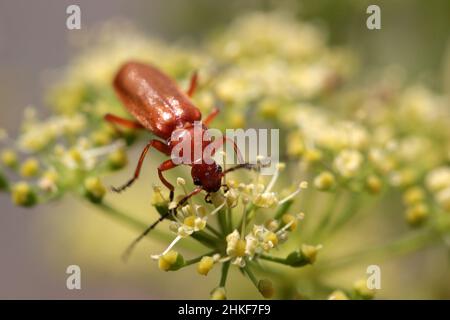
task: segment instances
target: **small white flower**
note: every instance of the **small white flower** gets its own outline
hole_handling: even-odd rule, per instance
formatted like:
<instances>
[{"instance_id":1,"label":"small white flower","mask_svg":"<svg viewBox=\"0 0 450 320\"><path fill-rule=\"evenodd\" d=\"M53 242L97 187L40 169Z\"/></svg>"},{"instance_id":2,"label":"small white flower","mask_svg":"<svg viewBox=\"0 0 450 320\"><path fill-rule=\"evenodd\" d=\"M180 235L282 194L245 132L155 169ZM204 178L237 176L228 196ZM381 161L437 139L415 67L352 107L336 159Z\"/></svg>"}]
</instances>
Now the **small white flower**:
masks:
<instances>
[{"instance_id":1,"label":"small white flower","mask_svg":"<svg viewBox=\"0 0 450 320\"><path fill-rule=\"evenodd\" d=\"M426 178L426 184L430 191L436 192L439 191L448 187L450 187L450 167L440 167L435 169L428 174Z\"/></svg>"},{"instance_id":2,"label":"small white flower","mask_svg":"<svg viewBox=\"0 0 450 320\"><path fill-rule=\"evenodd\" d=\"M337 170L342 176L347 178L355 176L360 168L362 164L363 160L363 156L359 151L347 149L340 152L334 161L334 165Z\"/></svg>"}]
</instances>

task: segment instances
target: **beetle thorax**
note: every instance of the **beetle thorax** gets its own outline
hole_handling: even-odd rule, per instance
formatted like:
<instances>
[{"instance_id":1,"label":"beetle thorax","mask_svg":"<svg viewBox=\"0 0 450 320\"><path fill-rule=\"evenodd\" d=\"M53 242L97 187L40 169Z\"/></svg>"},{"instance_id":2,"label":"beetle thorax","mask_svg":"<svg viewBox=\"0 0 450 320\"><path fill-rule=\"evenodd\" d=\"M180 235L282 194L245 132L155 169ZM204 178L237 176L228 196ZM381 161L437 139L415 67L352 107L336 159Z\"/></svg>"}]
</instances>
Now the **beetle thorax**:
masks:
<instances>
[{"instance_id":1,"label":"beetle thorax","mask_svg":"<svg viewBox=\"0 0 450 320\"><path fill-rule=\"evenodd\" d=\"M179 157L180 161L178 163L189 165L205 163L206 158L210 159L210 155L205 155L205 148L212 142L207 132L207 127L203 125L190 125L173 131L171 137L167 142L172 153L171 157Z\"/></svg>"}]
</instances>

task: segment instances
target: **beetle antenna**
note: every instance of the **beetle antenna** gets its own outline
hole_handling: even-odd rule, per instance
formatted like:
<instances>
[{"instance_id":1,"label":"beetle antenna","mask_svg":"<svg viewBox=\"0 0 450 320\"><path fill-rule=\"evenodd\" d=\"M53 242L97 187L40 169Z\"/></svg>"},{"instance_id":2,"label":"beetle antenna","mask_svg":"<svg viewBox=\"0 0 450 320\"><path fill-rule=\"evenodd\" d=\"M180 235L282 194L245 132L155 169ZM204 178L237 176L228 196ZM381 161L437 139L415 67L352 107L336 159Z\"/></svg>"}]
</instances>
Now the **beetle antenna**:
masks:
<instances>
[{"instance_id":1,"label":"beetle antenna","mask_svg":"<svg viewBox=\"0 0 450 320\"><path fill-rule=\"evenodd\" d=\"M125 263L128 259L132 252L135 247L140 241L142 239L153 229L162 221L168 217L172 211L170 209L168 212L163 215L157 220L152 224L145 229L144 232L135 239L127 248L122 255L122 259Z\"/></svg>"},{"instance_id":2,"label":"beetle antenna","mask_svg":"<svg viewBox=\"0 0 450 320\"><path fill-rule=\"evenodd\" d=\"M175 214L177 209L186 203L188 199L197 194L203 190L201 187L197 187L191 192L185 196L177 203L176 207L173 208L168 210L168 212L164 214L157 220L152 224L145 229L144 232L135 239L127 248L122 255L122 259L125 263L126 262L131 254L136 245L153 229L162 221L167 218L172 214Z\"/></svg>"},{"instance_id":3,"label":"beetle antenna","mask_svg":"<svg viewBox=\"0 0 450 320\"><path fill-rule=\"evenodd\" d=\"M245 163L243 163L227 169L223 172L223 176L224 175L239 169L255 170L259 170L259 165L257 164Z\"/></svg>"}]
</instances>

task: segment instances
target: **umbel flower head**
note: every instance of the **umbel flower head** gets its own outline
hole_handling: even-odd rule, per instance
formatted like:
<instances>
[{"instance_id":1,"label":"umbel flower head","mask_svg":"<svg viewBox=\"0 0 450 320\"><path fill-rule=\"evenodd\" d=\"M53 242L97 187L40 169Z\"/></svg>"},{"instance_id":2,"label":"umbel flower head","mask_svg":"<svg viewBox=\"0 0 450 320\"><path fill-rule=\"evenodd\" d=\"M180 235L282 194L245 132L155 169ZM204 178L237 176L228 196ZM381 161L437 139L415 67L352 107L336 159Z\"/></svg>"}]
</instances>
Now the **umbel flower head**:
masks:
<instances>
[{"instance_id":1,"label":"umbel flower head","mask_svg":"<svg viewBox=\"0 0 450 320\"><path fill-rule=\"evenodd\" d=\"M390 68L380 71L380 78L367 84L357 76L358 60L350 48L328 46L325 32L314 24L300 21L288 12L245 14L211 37L190 47L184 43L180 46L149 38L130 28L108 24L61 73L61 77L48 92L49 116L44 119L33 106L26 108L18 137L12 138L0 129L0 192L8 192L14 205L30 208L37 205L61 200L69 193L89 203L112 219L141 231L148 227L129 212L124 213L110 203L111 195L104 181L137 159L127 159L135 143L148 142L148 136L133 129L119 129L102 121L106 112L128 117L113 91L111 82L120 65L130 60L152 63L186 87L193 70L199 70L199 88L192 100L204 115L216 105L224 105L220 119L213 124L220 129L267 125L280 129L280 155L287 165L279 164L276 173L267 179L256 172L234 173L223 181L226 186L210 197L210 203L197 196L175 210L177 201L171 204L165 186L154 186L150 203L161 217L170 212L168 225L160 225L150 236L167 238L166 248L150 255L161 270L171 272L189 267L203 277L220 273L220 279L210 295L214 299L226 299L230 270L237 270L247 278L262 296L268 298L276 294L282 297L302 296L303 285L313 288L312 297L338 299L374 297L360 280L353 288L333 288L325 293L320 271L310 274L298 269L315 263L320 252L320 263L335 235L374 203L380 208L396 208L392 214L382 216L388 224L399 213L420 237L401 252L447 239L450 232L450 112L445 97L421 85L404 85ZM191 190L191 181L180 168L175 194L183 196ZM183 251L185 242L197 241L205 249L195 253ZM338 258L334 257L319 268L324 270ZM299 178L312 182L306 193L301 192L308 185ZM401 247L409 241L399 241Z\"/></svg>"},{"instance_id":2,"label":"umbel flower head","mask_svg":"<svg viewBox=\"0 0 450 320\"><path fill-rule=\"evenodd\" d=\"M229 265L234 265L245 273L264 297L271 297L273 293L273 288L268 286L268 280L256 280L252 270L259 266L260 261L270 261L298 267L314 263L317 249L308 250L309 246L303 246L301 250L301 257L293 258L289 255L286 259L272 257L270 254L288 240L290 232L295 231L299 221L305 217L303 213L292 214L288 212L295 198L301 190L307 187L306 182L301 182L295 190L281 198L278 192L273 190L279 175L279 171L283 169L285 165L279 164L275 173L267 184L263 182L258 172L254 173L253 180L242 182L231 180L226 182L226 191L213 194L212 206L196 204L191 200L185 205L178 209L173 216L169 228L174 234L174 239L162 253L151 255L153 259L158 261L159 268L164 271L175 271L193 264L197 265L196 269L198 274L206 276L217 265L222 265L222 279L226 279L228 275ZM181 255L174 250L178 242L187 237L193 237L211 250L204 254L189 260L180 259ZM155 194L153 204L158 210L170 210L170 206L160 188L154 188ZM178 178L177 185L187 194L185 179ZM212 297L219 295L215 290ZM222 289L226 283L221 283Z\"/></svg>"}]
</instances>

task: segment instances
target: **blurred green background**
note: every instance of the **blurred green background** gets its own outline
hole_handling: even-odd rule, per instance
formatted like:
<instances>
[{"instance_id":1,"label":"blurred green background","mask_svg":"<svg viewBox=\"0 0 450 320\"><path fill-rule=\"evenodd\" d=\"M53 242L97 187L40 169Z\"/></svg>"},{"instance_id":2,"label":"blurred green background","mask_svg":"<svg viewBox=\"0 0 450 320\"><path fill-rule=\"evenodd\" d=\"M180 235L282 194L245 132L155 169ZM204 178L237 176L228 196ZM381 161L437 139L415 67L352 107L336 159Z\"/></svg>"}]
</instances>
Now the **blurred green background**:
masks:
<instances>
[{"instance_id":1,"label":"blurred green background","mask_svg":"<svg viewBox=\"0 0 450 320\"><path fill-rule=\"evenodd\" d=\"M25 106L34 105L44 114L48 113L43 102L45 90L53 78L53 71L65 66L77 52L76 41L103 23L112 19L129 21L146 34L170 41L183 40L192 43L225 27L237 16L254 11L288 10L303 20L314 22L326 31L331 45L346 45L360 56L362 78L371 78L382 66L397 65L404 69L406 82L422 81L439 92L449 89L450 62L448 55L450 20L450 2L445 0L419 1L332 1L228 1L224 2L203 0L101 1L76 1L82 12L82 30L70 31L65 28L66 8L73 1L24 1L0 0L0 125L15 135ZM0 298L174 298L191 299L207 297L218 276L216 269L206 278L200 278L190 270L161 275L155 264L149 261L149 247L155 253L164 248L165 243L147 242L140 246L135 259L124 265L119 259L120 253L135 233L94 212L74 199L67 199L60 203L31 210L17 208L12 205L7 195L0 194ZM383 263L383 288L379 294L380 298L449 298L448 257L437 249L431 249ZM392 235L406 228L400 215L385 224L382 215L377 215L341 236L341 244L376 241L381 237ZM163 158L156 156L146 167L140 186L114 200L120 203L134 203L136 215L148 222L150 188L154 166ZM82 268L82 291L70 291L65 288L66 266L77 263ZM331 284L363 276L370 261L351 269L340 269L329 275ZM366 9L369 4L379 4L382 14L382 30L369 31L366 27ZM254 297L252 285L241 280L236 272L231 281L241 286L230 286L229 296L239 298ZM119 183L128 177L129 172L124 170L109 182ZM139 150L135 149L130 159L136 158ZM387 208L375 208L383 213Z\"/></svg>"}]
</instances>

